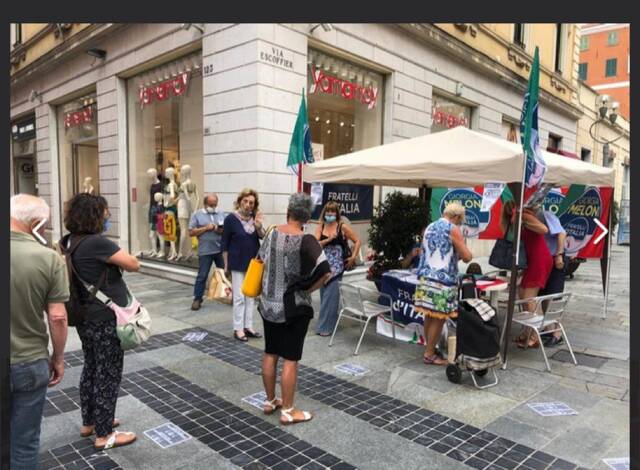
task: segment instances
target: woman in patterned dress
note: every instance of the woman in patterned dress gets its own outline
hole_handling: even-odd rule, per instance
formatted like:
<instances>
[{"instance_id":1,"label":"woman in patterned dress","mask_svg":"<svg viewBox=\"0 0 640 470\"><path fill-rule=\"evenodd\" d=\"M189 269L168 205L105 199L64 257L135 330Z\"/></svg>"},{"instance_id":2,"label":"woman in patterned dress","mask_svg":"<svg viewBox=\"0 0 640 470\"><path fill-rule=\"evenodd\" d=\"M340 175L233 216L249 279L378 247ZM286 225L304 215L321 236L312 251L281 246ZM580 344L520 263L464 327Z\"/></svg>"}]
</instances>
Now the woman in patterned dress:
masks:
<instances>
[{"instance_id":1,"label":"woman in patterned dress","mask_svg":"<svg viewBox=\"0 0 640 470\"><path fill-rule=\"evenodd\" d=\"M416 311L425 315L424 328L426 344L423 360L424 364L446 365L447 361L437 355L435 349L445 322L448 318L456 318L458 307L458 294L457 283L459 258L468 263L473 257L466 245L460 229L465 217L465 208L457 203L449 203L444 210L443 217L431 223L426 229L423 237L422 248L422 253L418 270L419 284L416 288L414 303Z\"/></svg>"},{"instance_id":2,"label":"woman in patterned dress","mask_svg":"<svg viewBox=\"0 0 640 470\"><path fill-rule=\"evenodd\" d=\"M262 290L257 306L264 323L265 348L262 365L262 375L267 399L264 404L264 414L270 414L282 407L280 422L284 424L292 424L310 420L313 416L310 412L294 409L294 397L297 378L298 362L301 358L305 338L309 323L313 315L311 293L325 284L330 276L330 268L322 248L313 235L305 234L302 227L310 219L313 206L310 196L303 193L298 193L291 196L287 212L287 223L278 226L267 235L259 251L259 257L264 261L264 271L262 279ZM276 397L275 392L277 365L280 357L284 360L281 378L282 399Z\"/></svg>"}]
</instances>

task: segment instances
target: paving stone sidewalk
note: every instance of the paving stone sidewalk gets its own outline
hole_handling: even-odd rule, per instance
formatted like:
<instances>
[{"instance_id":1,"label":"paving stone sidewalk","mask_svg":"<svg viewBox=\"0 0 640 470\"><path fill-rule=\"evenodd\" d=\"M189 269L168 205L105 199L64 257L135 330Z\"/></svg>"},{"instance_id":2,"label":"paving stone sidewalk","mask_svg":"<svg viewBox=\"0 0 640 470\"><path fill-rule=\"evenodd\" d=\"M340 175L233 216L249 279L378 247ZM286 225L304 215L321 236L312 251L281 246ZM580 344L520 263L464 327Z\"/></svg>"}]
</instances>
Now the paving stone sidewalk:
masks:
<instances>
[{"instance_id":1,"label":"paving stone sidewalk","mask_svg":"<svg viewBox=\"0 0 640 470\"><path fill-rule=\"evenodd\" d=\"M279 425L277 415L268 416L242 399L262 391L260 368L262 340L252 340L247 344L232 340L231 307L206 301L199 312L191 312L191 286L140 274L125 276L131 289L153 314L154 337L141 348L125 355L125 374L116 414L123 422L122 429L136 431L139 440L132 446L95 453L89 439L81 439L78 384L82 366L80 343L74 331L70 332L64 382L48 393L41 443L41 468L204 469L295 469L484 468L489 469L608 468L601 459L629 456L629 247L613 247L612 281L607 319L601 318L603 301L599 262L590 261L580 266L573 280L567 281L566 290L573 294L564 323L580 365L568 362L564 346L548 349L553 372L546 372L540 350L510 349L507 369L498 371L499 385L478 391L466 373L461 384L449 383L442 367L421 364L422 347L396 342L375 334L375 326L366 335L358 356L352 356L360 326L344 321L331 348L327 339L314 335L312 321L300 370L296 404L317 414L312 422L289 427ZM192 437L165 449L146 436L143 431L171 422ZM540 417L528 404L559 401L577 412L574 416ZM368 370L357 377L340 372L335 367L348 362ZM185 341L186 334L194 332L208 333L198 342ZM261 331L261 321L256 311L255 322Z\"/></svg>"}]
</instances>

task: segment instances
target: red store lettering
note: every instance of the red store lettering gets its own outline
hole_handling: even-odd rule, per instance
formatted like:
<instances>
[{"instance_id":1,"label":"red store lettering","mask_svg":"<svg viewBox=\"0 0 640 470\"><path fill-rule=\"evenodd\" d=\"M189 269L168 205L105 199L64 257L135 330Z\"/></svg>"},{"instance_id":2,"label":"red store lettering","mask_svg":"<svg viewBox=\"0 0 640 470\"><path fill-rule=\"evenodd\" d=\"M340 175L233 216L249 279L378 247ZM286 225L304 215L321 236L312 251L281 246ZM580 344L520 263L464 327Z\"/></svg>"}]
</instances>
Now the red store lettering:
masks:
<instances>
[{"instance_id":1,"label":"red store lettering","mask_svg":"<svg viewBox=\"0 0 640 470\"><path fill-rule=\"evenodd\" d=\"M312 84L310 88L310 94L314 94L320 91L327 94L339 95L348 100L357 100L364 104L368 105L368 109L374 108L377 103L378 89L372 86L364 87L352 82L329 75L325 75L323 71L312 66Z\"/></svg>"},{"instance_id":2,"label":"red store lettering","mask_svg":"<svg viewBox=\"0 0 640 470\"><path fill-rule=\"evenodd\" d=\"M160 84L148 87L140 87L139 100L142 108L152 102L154 95L157 101L165 101L171 94L177 97L182 95L186 92L189 81L189 73L181 73L178 77L160 83Z\"/></svg>"},{"instance_id":3,"label":"red store lettering","mask_svg":"<svg viewBox=\"0 0 640 470\"><path fill-rule=\"evenodd\" d=\"M90 123L93 119L93 110L91 106L86 107L72 112L66 113L64 120L66 130L67 129L78 126L84 123Z\"/></svg>"}]
</instances>

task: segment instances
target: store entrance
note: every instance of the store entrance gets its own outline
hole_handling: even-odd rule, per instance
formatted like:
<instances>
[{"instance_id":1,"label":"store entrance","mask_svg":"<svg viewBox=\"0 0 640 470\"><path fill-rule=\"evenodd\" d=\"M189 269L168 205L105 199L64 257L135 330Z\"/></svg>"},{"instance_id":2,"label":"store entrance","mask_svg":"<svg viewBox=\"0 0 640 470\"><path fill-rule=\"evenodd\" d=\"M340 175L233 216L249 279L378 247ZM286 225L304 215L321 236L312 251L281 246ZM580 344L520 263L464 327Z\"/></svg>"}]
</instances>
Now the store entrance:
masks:
<instances>
[{"instance_id":1,"label":"store entrance","mask_svg":"<svg viewBox=\"0 0 640 470\"><path fill-rule=\"evenodd\" d=\"M73 183L73 195L82 192L89 191L93 194L99 194L99 170L98 141L97 137L84 140L76 141L72 143L72 161Z\"/></svg>"}]
</instances>

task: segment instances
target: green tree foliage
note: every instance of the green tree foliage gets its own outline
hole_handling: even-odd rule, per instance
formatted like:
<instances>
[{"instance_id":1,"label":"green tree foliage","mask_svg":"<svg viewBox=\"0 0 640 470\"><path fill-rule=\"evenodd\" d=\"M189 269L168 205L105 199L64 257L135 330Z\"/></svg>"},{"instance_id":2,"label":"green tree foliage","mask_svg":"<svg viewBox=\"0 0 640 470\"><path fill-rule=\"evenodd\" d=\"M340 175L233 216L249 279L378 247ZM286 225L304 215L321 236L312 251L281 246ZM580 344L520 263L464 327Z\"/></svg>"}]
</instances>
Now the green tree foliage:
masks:
<instances>
[{"instance_id":1,"label":"green tree foliage","mask_svg":"<svg viewBox=\"0 0 640 470\"><path fill-rule=\"evenodd\" d=\"M374 264L369 271L368 278L374 280L379 279L383 272L390 269L398 268L400 259L410 252L417 240L419 241L428 222L429 210L428 205L417 196L395 191L388 194L383 202L375 209L369 230L369 244L376 253Z\"/></svg>"}]
</instances>

